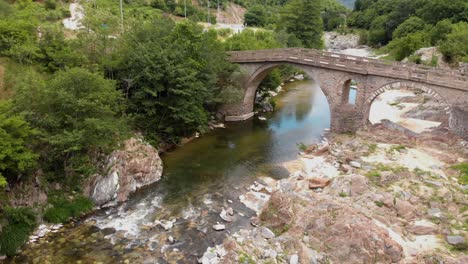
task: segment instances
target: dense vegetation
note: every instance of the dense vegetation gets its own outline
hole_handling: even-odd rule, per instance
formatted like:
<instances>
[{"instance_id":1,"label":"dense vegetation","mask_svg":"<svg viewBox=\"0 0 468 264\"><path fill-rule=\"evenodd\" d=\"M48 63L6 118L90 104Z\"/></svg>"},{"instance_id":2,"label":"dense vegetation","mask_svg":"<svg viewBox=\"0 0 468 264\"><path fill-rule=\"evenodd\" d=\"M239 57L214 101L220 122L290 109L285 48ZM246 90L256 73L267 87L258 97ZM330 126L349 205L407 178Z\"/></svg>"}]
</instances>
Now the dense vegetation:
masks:
<instances>
[{"instance_id":1,"label":"dense vegetation","mask_svg":"<svg viewBox=\"0 0 468 264\"><path fill-rule=\"evenodd\" d=\"M399 60L409 56L420 47L438 46L449 62L463 61L468 62L468 1L464 0L443 1L437 0L356 0L355 9L348 19L349 26L368 30L363 35L363 41L374 47L387 46L385 50L391 54L394 59Z\"/></svg>"}]
</instances>

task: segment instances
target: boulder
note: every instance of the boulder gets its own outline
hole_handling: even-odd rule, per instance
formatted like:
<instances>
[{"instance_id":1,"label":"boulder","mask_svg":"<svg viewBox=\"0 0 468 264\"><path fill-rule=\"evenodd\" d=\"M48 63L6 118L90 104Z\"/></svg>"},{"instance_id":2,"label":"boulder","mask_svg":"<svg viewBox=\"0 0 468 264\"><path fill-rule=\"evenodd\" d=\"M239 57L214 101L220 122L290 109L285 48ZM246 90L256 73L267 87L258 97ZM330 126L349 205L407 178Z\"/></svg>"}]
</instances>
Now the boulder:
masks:
<instances>
[{"instance_id":1,"label":"boulder","mask_svg":"<svg viewBox=\"0 0 468 264\"><path fill-rule=\"evenodd\" d=\"M318 178L311 178L313 179L309 179L309 188L311 189L315 189L322 188L322 189L329 185L331 181L330 179Z\"/></svg>"},{"instance_id":2,"label":"boulder","mask_svg":"<svg viewBox=\"0 0 468 264\"><path fill-rule=\"evenodd\" d=\"M368 180L365 176L359 175L353 175L352 177L351 175L350 194L352 196L361 195L367 191L369 187L368 184Z\"/></svg>"},{"instance_id":3,"label":"boulder","mask_svg":"<svg viewBox=\"0 0 468 264\"><path fill-rule=\"evenodd\" d=\"M447 236L446 239L447 243L451 244L449 245L455 245L453 246L464 244L465 242L465 241L464 237L457 235L453 236Z\"/></svg>"},{"instance_id":4,"label":"boulder","mask_svg":"<svg viewBox=\"0 0 468 264\"><path fill-rule=\"evenodd\" d=\"M267 239L271 239L275 237L275 234L269 229L265 227L261 227L260 230L261 235L265 238Z\"/></svg>"},{"instance_id":5,"label":"boulder","mask_svg":"<svg viewBox=\"0 0 468 264\"><path fill-rule=\"evenodd\" d=\"M107 160L105 167L106 174L101 175L97 175L91 178L86 185L84 193L93 200L96 205L101 206L111 205L120 202L126 201L131 193L144 186L157 182L161 178L163 169L162 161L159 156L158 151L152 146L139 138L131 138L125 142L123 150L117 150L110 154Z\"/></svg>"}]
</instances>

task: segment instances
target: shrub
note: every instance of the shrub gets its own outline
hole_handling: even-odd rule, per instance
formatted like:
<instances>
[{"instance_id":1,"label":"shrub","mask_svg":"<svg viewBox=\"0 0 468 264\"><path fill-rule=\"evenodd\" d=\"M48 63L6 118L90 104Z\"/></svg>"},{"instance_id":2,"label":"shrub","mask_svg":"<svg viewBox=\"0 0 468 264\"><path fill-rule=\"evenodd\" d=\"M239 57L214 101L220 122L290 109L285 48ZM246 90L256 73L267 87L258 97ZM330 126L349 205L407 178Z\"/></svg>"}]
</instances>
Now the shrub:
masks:
<instances>
[{"instance_id":1,"label":"shrub","mask_svg":"<svg viewBox=\"0 0 468 264\"><path fill-rule=\"evenodd\" d=\"M460 173L459 180L460 184L465 185L467 185L468 183L468 164L467 162L463 162L465 163L462 163L455 165L450 168L452 168L459 171Z\"/></svg>"},{"instance_id":2,"label":"shrub","mask_svg":"<svg viewBox=\"0 0 468 264\"><path fill-rule=\"evenodd\" d=\"M57 4L55 0L45 0L44 5L46 9L55 10L57 6Z\"/></svg>"},{"instance_id":3,"label":"shrub","mask_svg":"<svg viewBox=\"0 0 468 264\"><path fill-rule=\"evenodd\" d=\"M27 240L29 236L35 228L37 226L35 213L29 208L25 207L21 207L17 208L5 208L5 216L8 221L8 225L4 227L0 236L0 252L9 256L16 254L17 249L23 245Z\"/></svg>"},{"instance_id":4,"label":"shrub","mask_svg":"<svg viewBox=\"0 0 468 264\"><path fill-rule=\"evenodd\" d=\"M303 144L305 143L299 142L301 143L296 143L297 146L300 151L305 151L307 149L307 145Z\"/></svg>"},{"instance_id":5,"label":"shrub","mask_svg":"<svg viewBox=\"0 0 468 264\"><path fill-rule=\"evenodd\" d=\"M77 196L74 200L70 201L62 197L58 197L50 198L49 202L52 206L45 211L44 217L46 221L53 223L60 223L68 221L71 218L75 218L80 216L84 213L90 212L93 206L92 201L87 198L82 196Z\"/></svg>"}]
</instances>

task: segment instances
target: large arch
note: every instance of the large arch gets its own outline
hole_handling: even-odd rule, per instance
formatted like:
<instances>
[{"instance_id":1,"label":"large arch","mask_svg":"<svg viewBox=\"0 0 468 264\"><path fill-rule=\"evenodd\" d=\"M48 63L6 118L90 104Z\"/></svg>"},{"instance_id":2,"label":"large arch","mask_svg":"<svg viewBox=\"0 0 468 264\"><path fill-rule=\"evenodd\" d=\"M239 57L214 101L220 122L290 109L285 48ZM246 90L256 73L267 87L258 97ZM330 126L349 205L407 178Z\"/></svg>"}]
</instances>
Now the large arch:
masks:
<instances>
[{"instance_id":1,"label":"large arch","mask_svg":"<svg viewBox=\"0 0 468 264\"><path fill-rule=\"evenodd\" d=\"M246 89L244 93L244 97L243 102L245 104L252 105L252 110L254 102L256 93L260 84L269 73L274 69L280 66L287 65L297 68L305 72L308 77L318 83L321 90L324 94L331 109L336 103L333 94L333 87L329 87L324 80L321 79L319 74L311 68L300 64L296 64L290 63L284 62L286 63L267 63L258 68L250 75L245 84Z\"/></svg>"}]
</instances>

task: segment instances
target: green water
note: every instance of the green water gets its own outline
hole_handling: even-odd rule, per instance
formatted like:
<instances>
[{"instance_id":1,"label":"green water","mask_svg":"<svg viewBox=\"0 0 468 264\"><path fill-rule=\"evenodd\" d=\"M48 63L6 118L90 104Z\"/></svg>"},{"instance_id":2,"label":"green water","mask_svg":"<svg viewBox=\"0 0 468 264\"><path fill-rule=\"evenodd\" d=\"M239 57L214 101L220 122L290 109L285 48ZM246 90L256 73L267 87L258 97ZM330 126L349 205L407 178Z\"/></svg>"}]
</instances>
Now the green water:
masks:
<instances>
[{"instance_id":1,"label":"green water","mask_svg":"<svg viewBox=\"0 0 468 264\"><path fill-rule=\"evenodd\" d=\"M86 220L68 227L64 231L45 238L38 244L28 246L12 263L125 263L195 263L197 258L201 256L207 247L221 242L227 234L249 226L249 219L255 213L240 203L238 197L260 176L269 176L275 178L288 177L288 172L280 164L296 158L298 142L309 144L319 141L324 129L330 126L330 113L326 99L318 86L313 81L302 81L287 84L284 91L275 99L277 106L276 112L262 116L268 117L266 121L261 121L256 117L249 121L227 124L227 128L213 131L163 156L165 172L161 181L139 191L125 204L98 212ZM226 231L216 232L211 227L218 222L223 223L218 214L223 208L232 207L236 213L232 222L226 224ZM167 220L176 218L173 228L166 230L153 224L155 220ZM116 230L113 234L108 235L99 229ZM173 244L167 242L169 235L176 240Z\"/></svg>"}]
</instances>

